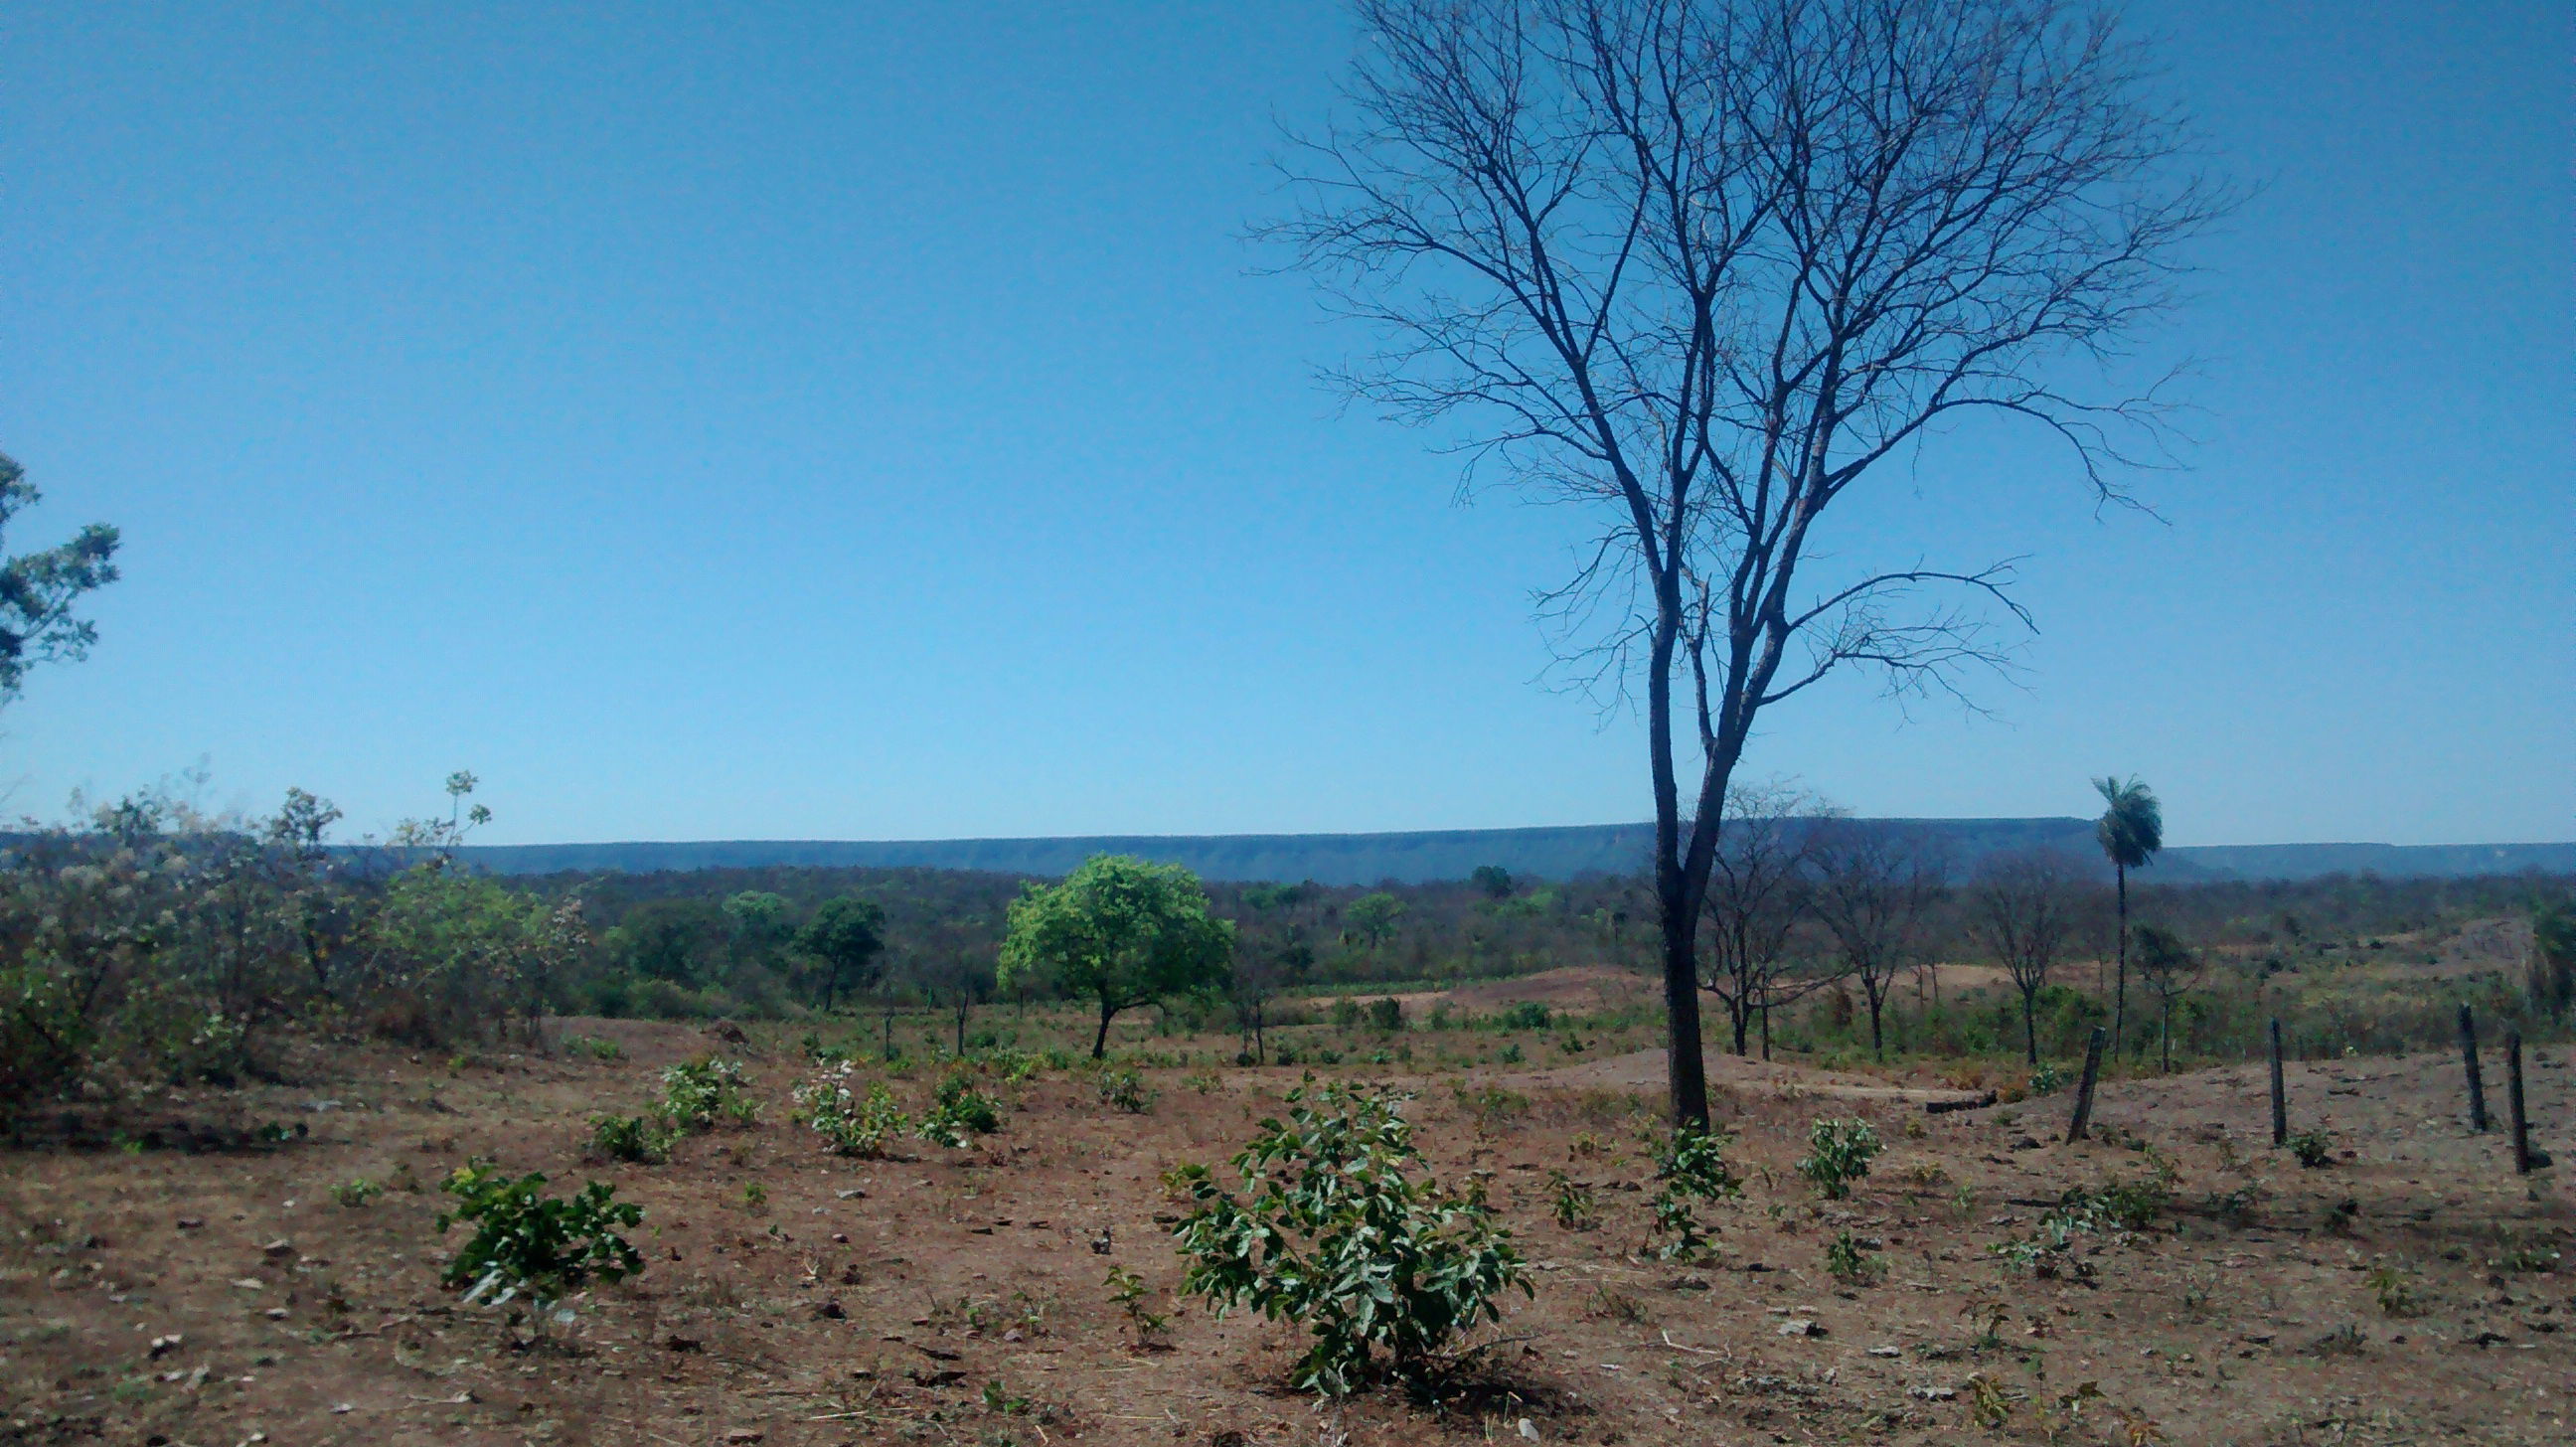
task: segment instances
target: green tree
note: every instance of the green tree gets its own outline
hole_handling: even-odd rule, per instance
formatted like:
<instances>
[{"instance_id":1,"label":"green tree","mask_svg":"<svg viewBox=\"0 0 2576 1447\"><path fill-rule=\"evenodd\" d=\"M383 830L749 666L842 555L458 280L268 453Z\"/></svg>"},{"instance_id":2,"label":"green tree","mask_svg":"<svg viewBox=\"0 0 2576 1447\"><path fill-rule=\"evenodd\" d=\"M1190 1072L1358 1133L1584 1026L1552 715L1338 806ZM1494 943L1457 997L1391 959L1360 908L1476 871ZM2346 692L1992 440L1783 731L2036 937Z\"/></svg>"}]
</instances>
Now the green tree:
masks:
<instances>
[{"instance_id":1,"label":"green tree","mask_svg":"<svg viewBox=\"0 0 2576 1447\"><path fill-rule=\"evenodd\" d=\"M784 897L769 891L747 890L725 898L721 908L728 926L728 944L736 967L751 963L767 968L776 966L780 952L793 933L787 922L789 903Z\"/></svg>"},{"instance_id":2,"label":"green tree","mask_svg":"<svg viewBox=\"0 0 2576 1447\"><path fill-rule=\"evenodd\" d=\"M1350 928L1364 936L1373 948L1380 945L1407 908L1404 902L1386 891L1378 891L1355 898L1345 909L1344 918Z\"/></svg>"},{"instance_id":3,"label":"green tree","mask_svg":"<svg viewBox=\"0 0 2576 1447\"><path fill-rule=\"evenodd\" d=\"M1219 991L1226 985L1234 943L1233 923L1211 917L1199 878L1183 866L1154 864L1125 855L1098 855L1053 887L1030 885L1010 907L998 979L1004 991L1025 977L1045 975L1070 994L1096 1000L1100 1010L1093 1057L1104 1058L1108 1028L1117 1013L1175 995Z\"/></svg>"},{"instance_id":4,"label":"green tree","mask_svg":"<svg viewBox=\"0 0 2576 1447\"><path fill-rule=\"evenodd\" d=\"M652 899L630 909L603 940L612 959L630 974L693 987L712 981L719 943L725 935L725 918L718 908L705 899Z\"/></svg>"},{"instance_id":5,"label":"green tree","mask_svg":"<svg viewBox=\"0 0 2576 1447\"><path fill-rule=\"evenodd\" d=\"M92 623L72 617L71 609L81 596L119 578L112 560L119 544L119 530L106 524L90 524L69 541L41 551L8 558L0 566L0 705L18 697L27 668L39 661L76 661L85 657L96 636ZM0 532L19 511L40 501L39 490L26 480L21 465L0 454Z\"/></svg>"},{"instance_id":6,"label":"green tree","mask_svg":"<svg viewBox=\"0 0 2576 1447\"><path fill-rule=\"evenodd\" d=\"M874 982L876 958L883 949L884 911L874 902L855 896L844 896L825 902L793 939L793 949L817 962L820 1000L827 1009L835 1005L844 989L863 989Z\"/></svg>"},{"instance_id":7,"label":"green tree","mask_svg":"<svg viewBox=\"0 0 2576 1447\"><path fill-rule=\"evenodd\" d=\"M2146 866L2163 847L2160 803L2150 789L2133 776L2125 782L2111 775L2093 781L2107 808L2097 822L2097 838L2106 856L2114 864L2117 890L2117 960L2112 1046L2116 1055L2124 1033L2129 938L2126 875L2129 870Z\"/></svg>"},{"instance_id":8,"label":"green tree","mask_svg":"<svg viewBox=\"0 0 2576 1447\"><path fill-rule=\"evenodd\" d=\"M1473 884L1490 898L1497 899L1507 898L1513 893L1514 880L1506 869L1499 865L1487 864L1473 870L1470 877Z\"/></svg>"}]
</instances>

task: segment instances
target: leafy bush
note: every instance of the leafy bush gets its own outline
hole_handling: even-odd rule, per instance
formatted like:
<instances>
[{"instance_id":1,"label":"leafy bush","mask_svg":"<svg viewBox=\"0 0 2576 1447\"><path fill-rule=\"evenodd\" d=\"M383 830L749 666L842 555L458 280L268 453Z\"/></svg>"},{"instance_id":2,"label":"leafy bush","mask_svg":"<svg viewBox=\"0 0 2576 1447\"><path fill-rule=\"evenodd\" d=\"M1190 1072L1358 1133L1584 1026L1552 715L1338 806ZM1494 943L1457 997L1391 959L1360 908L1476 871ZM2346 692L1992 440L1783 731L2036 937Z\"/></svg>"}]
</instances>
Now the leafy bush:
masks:
<instances>
[{"instance_id":1,"label":"leafy bush","mask_svg":"<svg viewBox=\"0 0 2576 1447\"><path fill-rule=\"evenodd\" d=\"M740 1063L709 1056L667 1068L662 1074L665 1096L657 1111L679 1131L709 1129L720 1120L748 1126L757 1120L757 1105L748 1092L748 1079Z\"/></svg>"},{"instance_id":2,"label":"leafy bush","mask_svg":"<svg viewBox=\"0 0 2576 1447\"><path fill-rule=\"evenodd\" d=\"M338 1183L329 1188L333 1199L340 1205L347 1208L358 1208L366 1205L383 1190L382 1185L371 1179L361 1177Z\"/></svg>"},{"instance_id":3,"label":"leafy bush","mask_svg":"<svg viewBox=\"0 0 2576 1447\"><path fill-rule=\"evenodd\" d=\"M1552 1215L1557 1224L1569 1230L1590 1230L1596 1223L1594 1219L1595 1199L1593 1191L1586 1185L1575 1181L1564 1170L1550 1170L1549 1178L1554 1194Z\"/></svg>"},{"instance_id":4,"label":"leafy bush","mask_svg":"<svg viewBox=\"0 0 2576 1447\"><path fill-rule=\"evenodd\" d=\"M2067 1079L2064 1072L2054 1060L2042 1060L2031 1072L2027 1088L2030 1097L2040 1097L2053 1094L2064 1087Z\"/></svg>"},{"instance_id":5,"label":"leafy bush","mask_svg":"<svg viewBox=\"0 0 2576 1447\"><path fill-rule=\"evenodd\" d=\"M1533 1001L1520 1001L1512 1004L1493 1017L1497 1028L1505 1030L1546 1030L1551 1024L1551 1011L1544 1003Z\"/></svg>"},{"instance_id":6,"label":"leafy bush","mask_svg":"<svg viewBox=\"0 0 2576 1447\"><path fill-rule=\"evenodd\" d=\"M447 1265L441 1280L450 1288L466 1288L466 1302L499 1305L524 1294L542 1314L547 1306L594 1280L615 1281L643 1271L643 1257L615 1228L639 1226L643 1213L635 1203L614 1201L614 1186L594 1180L573 1197L553 1200L542 1195L546 1177L538 1172L514 1179L480 1162L458 1169L442 1187L460 1203L435 1219L440 1234L459 1221L476 1224L476 1233Z\"/></svg>"},{"instance_id":7,"label":"leafy bush","mask_svg":"<svg viewBox=\"0 0 2576 1447\"><path fill-rule=\"evenodd\" d=\"M1686 1125L1666 1135L1649 1138L1661 1186L1651 1203L1657 1236L1664 1238L1655 1248L1657 1256L1670 1260L1691 1260L1705 1253L1711 1236L1695 1213L1695 1203L1740 1195L1741 1183L1722 1153L1733 1137L1723 1132L1708 1132Z\"/></svg>"},{"instance_id":8,"label":"leafy bush","mask_svg":"<svg viewBox=\"0 0 2576 1447\"><path fill-rule=\"evenodd\" d=\"M2332 1146L2329 1138L2323 1131L2312 1129L2289 1135L2285 1143L2302 1168L2320 1168L2331 1164Z\"/></svg>"},{"instance_id":9,"label":"leafy bush","mask_svg":"<svg viewBox=\"0 0 2576 1447\"><path fill-rule=\"evenodd\" d=\"M1871 1161L1882 1148L1874 1129L1860 1118L1823 1118L1812 1122L1809 1154L1796 1163L1796 1171L1815 1185L1826 1199L1840 1199L1848 1196L1851 1182L1868 1175Z\"/></svg>"},{"instance_id":10,"label":"leafy bush","mask_svg":"<svg viewBox=\"0 0 2576 1447\"><path fill-rule=\"evenodd\" d=\"M1480 1322L1500 1320L1499 1295L1512 1286L1534 1295L1522 1258L1480 1194L1458 1195L1406 1172L1417 1157L1398 1094L1334 1084L1317 1087L1311 1077L1288 1095L1289 1120L1265 1119L1256 1138L1233 1159L1242 1195L1221 1187L1206 1166L1182 1166L1167 1179L1192 1194L1196 1206L1174 1231L1189 1265L1181 1290L1207 1299L1219 1314L1242 1306L1307 1327L1315 1343L1296 1368L1297 1383L1327 1395L1346 1395L1385 1371L1399 1381L1421 1382L1453 1340Z\"/></svg>"},{"instance_id":11,"label":"leafy bush","mask_svg":"<svg viewBox=\"0 0 2576 1447\"><path fill-rule=\"evenodd\" d=\"M825 1069L793 1092L800 1116L836 1153L866 1159L882 1157L886 1141L905 1132L909 1126L888 1086L881 1081L872 1084L863 1100L851 1087L852 1065L845 1061Z\"/></svg>"},{"instance_id":12,"label":"leafy bush","mask_svg":"<svg viewBox=\"0 0 2576 1447\"><path fill-rule=\"evenodd\" d=\"M1112 1263L1103 1283L1110 1291L1110 1299L1127 1315L1141 1345L1154 1341L1168 1326L1168 1316L1153 1310L1151 1290L1140 1276L1122 1265Z\"/></svg>"},{"instance_id":13,"label":"leafy bush","mask_svg":"<svg viewBox=\"0 0 2576 1447\"><path fill-rule=\"evenodd\" d=\"M1407 1027L1401 1002L1391 996L1372 1001L1367 1008L1369 1025L1375 1030L1389 1033L1402 1031Z\"/></svg>"},{"instance_id":14,"label":"leafy bush","mask_svg":"<svg viewBox=\"0 0 2576 1447\"><path fill-rule=\"evenodd\" d=\"M612 1040L587 1036L571 1036L562 1041L562 1048L570 1054L587 1057L604 1062L613 1062L623 1058L622 1047Z\"/></svg>"},{"instance_id":15,"label":"leafy bush","mask_svg":"<svg viewBox=\"0 0 2576 1447\"><path fill-rule=\"evenodd\" d=\"M1838 1232L1824 1252L1826 1269L1838 1279L1855 1284L1875 1279L1883 1268L1883 1261L1846 1228Z\"/></svg>"},{"instance_id":16,"label":"leafy bush","mask_svg":"<svg viewBox=\"0 0 2576 1447\"><path fill-rule=\"evenodd\" d=\"M1100 1102L1132 1115L1149 1112L1157 1095L1145 1085L1141 1073L1130 1066L1104 1066L1098 1073L1095 1084Z\"/></svg>"},{"instance_id":17,"label":"leafy bush","mask_svg":"<svg viewBox=\"0 0 2576 1447\"><path fill-rule=\"evenodd\" d=\"M649 1117L603 1114L592 1117L591 1151L601 1159L644 1164L657 1164L667 1159L669 1150L679 1132L677 1127L657 1128Z\"/></svg>"},{"instance_id":18,"label":"leafy bush","mask_svg":"<svg viewBox=\"0 0 2576 1447\"><path fill-rule=\"evenodd\" d=\"M976 1136L1000 1130L999 1102L974 1087L972 1072L955 1068L935 1086L932 1109L920 1120L916 1131L925 1140L953 1147L965 1147Z\"/></svg>"},{"instance_id":19,"label":"leafy bush","mask_svg":"<svg viewBox=\"0 0 2576 1447\"><path fill-rule=\"evenodd\" d=\"M2009 1239L1988 1248L1993 1254L2046 1278L2060 1274L2078 1237L2101 1235L2124 1236L2150 1227L2172 1203L2170 1168L2160 1168L2157 1174L2141 1180L2112 1180L2095 1189L2068 1188L2058 1205L2043 1214L2032 1237Z\"/></svg>"}]
</instances>

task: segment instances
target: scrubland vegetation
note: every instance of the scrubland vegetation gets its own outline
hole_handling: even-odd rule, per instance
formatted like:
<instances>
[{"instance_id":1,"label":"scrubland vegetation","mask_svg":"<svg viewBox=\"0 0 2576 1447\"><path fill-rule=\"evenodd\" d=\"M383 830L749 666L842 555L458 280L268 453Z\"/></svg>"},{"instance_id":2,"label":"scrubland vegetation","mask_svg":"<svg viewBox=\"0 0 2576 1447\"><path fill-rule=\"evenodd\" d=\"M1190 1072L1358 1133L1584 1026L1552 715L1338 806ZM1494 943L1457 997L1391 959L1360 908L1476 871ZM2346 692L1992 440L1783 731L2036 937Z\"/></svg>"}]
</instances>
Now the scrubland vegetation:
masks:
<instances>
[{"instance_id":1,"label":"scrubland vegetation","mask_svg":"<svg viewBox=\"0 0 2576 1447\"><path fill-rule=\"evenodd\" d=\"M1820 850L1766 885L1764 939L1721 984L1752 991L1741 1057L1716 1019L1713 1128L1669 1124L1660 1099L1663 1023L1630 880L1479 880L1373 890L1222 884L1110 859L1063 883L924 871L783 870L499 880L446 855L481 816L461 774L448 811L380 845L332 846L330 806L300 793L269 820L210 820L157 795L16 837L5 875L7 1122L0 1353L23 1371L6 1419L22 1440L325 1434L339 1415L401 1440L897 1441L1222 1440L1409 1440L1419 1435L1699 1441L1731 1430L1886 1440L2217 1441L2413 1441L2441 1431L2548 1441L2562 1417L2570 1217L2549 1170L2517 1177L2499 1130L2471 1130L2460 1091L2459 1006L2470 1006L2500 1100L2499 1036L2520 1033L2538 1145L2566 1149L2568 880L2333 881L2131 889L2132 1028L2108 1063L2092 1141L2057 1145L2084 1040L2116 1012L2110 892L2071 860L2041 873L2064 932L2027 995L1979 918L2032 873L1910 880L1912 922L1895 945L1833 926L1859 887ZM2288 1043L2292 1130L2276 1150L2265 1127L2260 1040L2276 1016ZM2276 1402L2329 1395L2343 1406L2237 1421L2209 1404L2221 1379Z\"/></svg>"}]
</instances>

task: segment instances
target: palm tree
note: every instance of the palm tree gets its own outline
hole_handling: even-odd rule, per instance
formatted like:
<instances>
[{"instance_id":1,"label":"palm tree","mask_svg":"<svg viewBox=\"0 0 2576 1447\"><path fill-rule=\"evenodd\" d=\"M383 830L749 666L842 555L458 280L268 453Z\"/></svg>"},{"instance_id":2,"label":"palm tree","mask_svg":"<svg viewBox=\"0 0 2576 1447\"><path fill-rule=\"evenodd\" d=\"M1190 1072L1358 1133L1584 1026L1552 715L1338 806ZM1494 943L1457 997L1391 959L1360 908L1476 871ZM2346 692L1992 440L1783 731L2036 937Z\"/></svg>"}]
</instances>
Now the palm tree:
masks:
<instances>
[{"instance_id":1,"label":"palm tree","mask_svg":"<svg viewBox=\"0 0 2576 1447\"><path fill-rule=\"evenodd\" d=\"M2097 840L2114 867L2117 881L2118 932L2116 989L2112 1049L2116 1055L2124 1030L2128 942L2126 875L2130 868L2146 867L2163 846L2160 804L2151 790L2135 777L2123 782L2113 775L2092 781L2108 806L2097 823Z\"/></svg>"}]
</instances>

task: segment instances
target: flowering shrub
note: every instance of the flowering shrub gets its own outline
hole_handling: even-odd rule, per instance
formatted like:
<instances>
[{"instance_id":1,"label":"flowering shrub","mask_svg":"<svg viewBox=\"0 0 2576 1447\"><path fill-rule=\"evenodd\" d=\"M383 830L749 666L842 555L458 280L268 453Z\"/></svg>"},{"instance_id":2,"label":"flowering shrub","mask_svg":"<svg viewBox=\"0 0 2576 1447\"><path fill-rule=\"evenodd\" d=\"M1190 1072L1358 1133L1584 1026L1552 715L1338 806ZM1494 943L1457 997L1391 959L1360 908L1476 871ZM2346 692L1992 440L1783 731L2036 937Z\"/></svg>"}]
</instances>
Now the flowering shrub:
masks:
<instances>
[{"instance_id":1,"label":"flowering shrub","mask_svg":"<svg viewBox=\"0 0 2576 1447\"><path fill-rule=\"evenodd\" d=\"M874 1083L862 1099L851 1086L852 1065L847 1060L827 1067L793 1092L800 1118L837 1153L862 1158L880 1157L889 1138L903 1134L909 1127L890 1090L882 1081Z\"/></svg>"}]
</instances>

